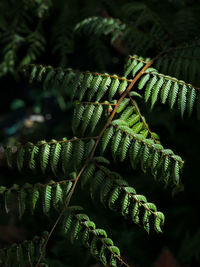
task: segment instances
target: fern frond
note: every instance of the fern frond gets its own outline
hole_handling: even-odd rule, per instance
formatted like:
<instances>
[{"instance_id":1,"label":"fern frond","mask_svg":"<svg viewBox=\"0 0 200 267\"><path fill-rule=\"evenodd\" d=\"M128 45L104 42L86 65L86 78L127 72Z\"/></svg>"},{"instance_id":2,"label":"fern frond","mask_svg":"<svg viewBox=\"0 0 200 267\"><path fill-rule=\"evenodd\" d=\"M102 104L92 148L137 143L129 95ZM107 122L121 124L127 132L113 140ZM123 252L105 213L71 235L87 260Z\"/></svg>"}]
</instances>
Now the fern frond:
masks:
<instances>
[{"instance_id":1,"label":"fern frond","mask_svg":"<svg viewBox=\"0 0 200 267\"><path fill-rule=\"evenodd\" d=\"M48 235L48 232L43 232L41 236L36 236L31 240L26 240L21 243L15 244L17 243L13 243L10 247L1 249L0 252L0 265L3 266L17 266L21 267L29 265L32 266L37 263L37 261L40 255L41 249Z\"/></svg>"},{"instance_id":2,"label":"fern frond","mask_svg":"<svg viewBox=\"0 0 200 267\"><path fill-rule=\"evenodd\" d=\"M108 96L110 102L118 94L125 90L129 83L133 80L129 80L124 77L120 77L116 75L110 75L106 73L103 74L89 71L83 72L77 71L70 69L66 69L62 70L61 68L55 69L50 66L45 67L41 65L40 66L32 65L24 65L23 70L27 76L31 77L30 82L38 78L43 80L45 88L50 88L48 87L57 88L68 87L71 93L71 99L73 100L74 98L80 101L100 101L107 100L105 96ZM41 77L41 69L44 70ZM57 83L57 86L53 85L53 84Z\"/></svg>"},{"instance_id":3,"label":"fern frond","mask_svg":"<svg viewBox=\"0 0 200 267\"><path fill-rule=\"evenodd\" d=\"M33 214L37 208L41 205L40 210L43 210L43 214L49 215L52 208L59 211L63 206L71 190L73 184L73 180L64 180L59 182L51 181L49 183L45 184L38 183L34 185L27 183L20 187L19 185L14 184L11 188L7 188L3 186L0 187L0 194L2 199L5 204L5 209L7 213L11 213L11 208L13 203L17 203L17 208L20 219L24 214L26 210Z\"/></svg>"},{"instance_id":4,"label":"fern frond","mask_svg":"<svg viewBox=\"0 0 200 267\"><path fill-rule=\"evenodd\" d=\"M97 229L95 223L90 220L88 216L82 213L82 207L73 206L68 208L67 213L64 219L63 225L64 227L64 232L67 234L70 230L71 238L73 242L78 239L86 248L88 248L91 254L96 260L100 262L105 266L109 264L114 267L119 265L117 264L122 260L120 256L120 252L118 248L114 246L113 242L107 235L106 231L102 229Z\"/></svg>"},{"instance_id":5,"label":"fern frond","mask_svg":"<svg viewBox=\"0 0 200 267\"><path fill-rule=\"evenodd\" d=\"M155 178L166 177L167 175L169 179L165 179L164 178L165 183L171 183L178 186L180 182L178 178L179 177L178 173L179 173L183 166L183 161L180 157L176 155L170 150L165 150L162 145L155 143L153 139L149 138L145 138L142 134L138 134L126 124L126 122L118 120L112 121L112 130L107 129L102 138L102 149L103 153L106 147L109 146L112 152L114 159L118 158L121 161L127 159L129 154L129 159L132 167L135 169L139 162L143 171L146 172L147 169L150 169L152 173ZM166 158L170 161L169 168L164 168ZM177 173L176 178L174 178L173 169L175 165ZM107 136L110 130L109 141ZM104 142L106 141L106 146Z\"/></svg>"},{"instance_id":6,"label":"fern frond","mask_svg":"<svg viewBox=\"0 0 200 267\"><path fill-rule=\"evenodd\" d=\"M161 227L164 223L164 214L161 212L157 212L157 209L155 205L147 202L146 198L142 195L138 195L133 187L130 187L126 181L116 172L111 172L109 169L94 162L93 169L92 173L87 177L87 181L84 182L84 185L89 182L90 186L90 195L93 200L95 196L99 195L100 200L103 205L114 211L120 211L123 216L132 220L137 224L142 224L145 230L149 233L150 226L149 223L150 217L154 218L154 222L153 226L156 232L162 232ZM88 171L82 176L84 177ZM149 227L145 226L148 225Z\"/></svg>"},{"instance_id":7,"label":"fern frond","mask_svg":"<svg viewBox=\"0 0 200 267\"><path fill-rule=\"evenodd\" d=\"M56 176L62 175L62 176L67 174L75 169L79 169L86 158L86 155L91 152L93 146L88 146L88 141L94 138L86 138L83 140L75 137L75 138L67 140L67 138L63 138L63 140L58 141L53 139L49 142L41 141L36 144L30 143L23 145L21 144L17 145L15 150L11 147L7 147L5 151L8 166L12 168L16 168L20 171L27 170L35 171L35 172L39 170L44 173L52 172Z\"/></svg>"},{"instance_id":8,"label":"fern frond","mask_svg":"<svg viewBox=\"0 0 200 267\"><path fill-rule=\"evenodd\" d=\"M129 57L124 67L124 76L127 77L130 75L131 72L131 77L135 77L136 73L140 71L146 63L147 64L150 60L150 58L143 59L142 57L138 57L137 55L132 55L134 56L129 56Z\"/></svg>"},{"instance_id":9,"label":"fern frond","mask_svg":"<svg viewBox=\"0 0 200 267\"><path fill-rule=\"evenodd\" d=\"M169 105L171 109L174 107L175 103L177 103L180 110L182 117L187 107L188 114L191 115L194 109L195 104L197 106L197 110L199 109L197 101L197 97L200 93L200 89L193 86L183 81L173 77L159 73L156 69L152 68L146 69L139 82L138 87L140 90L144 89L144 98L146 103L150 98L152 109L154 104L159 101L159 95L162 103L166 103L167 99L169 100ZM129 58L126 69L130 69L129 74L131 71L133 62L135 65L133 66L140 66L141 62L146 62L145 59L140 58L136 56Z\"/></svg>"},{"instance_id":10,"label":"fern frond","mask_svg":"<svg viewBox=\"0 0 200 267\"><path fill-rule=\"evenodd\" d=\"M168 43L169 46L169 40L167 37L165 29L161 25L158 21L153 19L154 17L150 13L148 19L151 20L152 27L150 32L146 32L132 23L126 23L121 21L121 20L110 17L108 18L98 17L96 16L87 18L78 23L75 28L75 32L89 35L93 34L94 35L99 36L106 35L110 35L111 43L112 45L117 39L121 39L124 43L128 44L129 48L137 53L144 54L151 48L155 46L160 49L160 47L165 48ZM136 5L139 3L135 3Z\"/></svg>"},{"instance_id":11,"label":"fern frond","mask_svg":"<svg viewBox=\"0 0 200 267\"><path fill-rule=\"evenodd\" d=\"M100 35L104 34L105 35L112 34L112 42L113 42L120 36L121 32L122 31L126 28L126 24L122 23L119 19L109 18L95 17L91 17L85 19L76 25L75 30L77 32L80 34L81 32L85 34L91 34Z\"/></svg>"},{"instance_id":12,"label":"fern frond","mask_svg":"<svg viewBox=\"0 0 200 267\"><path fill-rule=\"evenodd\" d=\"M176 47L167 53L164 54L156 61L155 66L159 71L159 72L173 76L177 77L178 79L182 79L187 82L194 84L199 84L199 79L198 75L199 63L200 52L199 45L199 41L198 39L193 42L186 43Z\"/></svg>"}]
</instances>

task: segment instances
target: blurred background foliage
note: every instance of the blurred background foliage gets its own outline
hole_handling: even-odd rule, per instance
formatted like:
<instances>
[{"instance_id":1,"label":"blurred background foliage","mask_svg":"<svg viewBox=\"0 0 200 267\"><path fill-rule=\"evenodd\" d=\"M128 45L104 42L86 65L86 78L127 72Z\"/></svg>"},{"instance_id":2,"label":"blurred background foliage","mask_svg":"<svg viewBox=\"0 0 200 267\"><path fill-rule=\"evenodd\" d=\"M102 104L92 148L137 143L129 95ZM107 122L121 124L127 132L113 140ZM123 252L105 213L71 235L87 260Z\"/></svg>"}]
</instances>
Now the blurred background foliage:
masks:
<instances>
[{"instance_id":1,"label":"blurred background foliage","mask_svg":"<svg viewBox=\"0 0 200 267\"><path fill-rule=\"evenodd\" d=\"M174 38L173 45L185 42L190 42L199 37L200 21L199 15L200 2L192 0L167 0L163 1L153 0L146 1L110 0L70 0L66 1L36 0L0 0L0 86L1 90L0 105L0 144L13 144L19 141L23 142L31 140L36 141L43 139L49 140L53 138L58 139L64 136L72 136L71 125L72 105L67 94L59 95L55 90L44 91L37 85L29 85L20 72L20 68L23 64L34 63L49 65L56 67L71 67L75 69L114 73L122 73L125 57L129 54L138 53L133 48L118 40L111 45L109 36L100 36L77 35L73 30L76 24L85 18L91 16L114 17L133 25L139 16L144 17L144 10L134 14L135 7L139 4L143 4L165 25ZM139 170L133 172L129 166L123 166L124 175L135 188L158 206L166 214L166 222L163 235L152 234L148 235L141 229L113 213L101 209L98 203L91 203L87 194L82 191L74 196L72 202L76 203L78 198L91 213L91 218L96 222L97 226L102 226L120 247L123 258L133 266L153 266L157 267L184 266L200 266L200 254L199 193L200 184L199 169L200 128L199 123L195 118L181 120L179 115L174 111L169 111L165 106L157 105L151 113L148 106L142 107L147 120L152 129L159 134L164 145L171 148L185 159L185 165L182 178L185 189L171 198L171 192L159 185L155 186L151 176L142 174ZM37 217L24 217L23 221L18 220L16 214L8 217L1 207L0 212L0 248L16 242L31 238L35 235L39 234L55 221L56 215L49 219L39 213ZM62 235L58 229L50 240L47 250L47 263L51 266L97 266L87 253L76 243L73 247ZM45 182L43 177L26 176L7 169L1 166L0 179L0 184L9 187L14 183L23 184L28 181L32 183L40 181ZM159 52L156 47L138 55L152 57ZM147 34L150 29L150 24L148 20L140 30ZM0 158L2 148L0 145Z\"/></svg>"}]
</instances>

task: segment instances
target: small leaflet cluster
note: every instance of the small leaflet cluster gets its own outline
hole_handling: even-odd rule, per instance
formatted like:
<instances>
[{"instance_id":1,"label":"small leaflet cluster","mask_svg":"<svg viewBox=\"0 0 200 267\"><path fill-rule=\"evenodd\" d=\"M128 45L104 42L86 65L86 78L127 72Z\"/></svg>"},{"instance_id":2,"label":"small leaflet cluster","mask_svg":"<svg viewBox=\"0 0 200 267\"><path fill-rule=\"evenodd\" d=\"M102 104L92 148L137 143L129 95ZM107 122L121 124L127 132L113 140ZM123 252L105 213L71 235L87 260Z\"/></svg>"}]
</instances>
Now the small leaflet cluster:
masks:
<instances>
[{"instance_id":1,"label":"small leaflet cluster","mask_svg":"<svg viewBox=\"0 0 200 267\"><path fill-rule=\"evenodd\" d=\"M51 140L51 142L41 141L36 144L31 143L27 143L26 145L19 144L13 152L13 147L7 147L6 152L7 163L10 168L16 168L20 171L30 170L35 172L40 170L42 173L46 173L51 172L56 176L69 174L70 171L79 170L86 159L89 155L94 145L95 141L91 138L88 142L84 142L84 141L75 137L74 139L68 140L64 138L60 141L55 140Z\"/></svg>"},{"instance_id":2,"label":"small leaflet cluster","mask_svg":"<svg viewBox=\"0 0 200 267\"><path fill-rule=\"evenodd\" d=\"M73 206L69 208L64 220L63 226L65 235L70 231L71 237L71 241L73 244L75 240L79 239L82 243L90 252L96 260L101 262L105 266L109 265L113 267L120 266L118 265L120 258L120 252L118 247L114 246L112 239L108 238L105 230L96 228L96 226L94 222L90 220L86 214L82 213L83 209L81 207Z\"/></svg>"},{"instance_id":3,"label":"small leaflet cluster","mask_svg":"<svg viewBox=\"0 0 200 267\"><path fill-rule=\"evenodd\" d=\"M173 77L159 73L156 69L152 68L148 68L145 72L140 79L138 83L138 90L144 90L144 98L145 102L151 102L151 108L153 108L156 102L160 101L163 105L168 101L170 108L172 109L176 103L181 114L182 117L187 109L187 112L190 117L196 104L198 120L200 117L200 89L193 86L183 81ZM133 56L135 57L130 57L126 65L125 72L126 77L131 74L134 78L135 74L135 69L140 68L144 65L144 59Z\"/></svg>"},{"instance_id":4,"label":"small leaflet cluster","mask_svg":"<svg viewBox=\"0 0 200 267\"><path fill-rule=\"evenodd\" d=\"M196 42L191 42L188 44L183 44L178 48L175 49L168 54L167 53L165 54L157 60L155 64L155 68L160 72L164 74L167 74L172 75L178 78L182 79L187 82L198 84L199 80L198 74L199 66L200 50L199 45L199 41L198 39L194 41Z\"/></svg>"},{"instance_id":5,"label":"small leaflet cluster","mask_svg":"<svg viewBox=\"0 0 200 267\"><path fill-rule=\"evenodd\" d=\"M71 181L67 181L57 182L51 181L50 183L44 184L38 183L34 185L27 183L20 187L19 185L15 184L12 187L7 189L6 187L0 185L0 197L1 195L5 204L5 209L7 213L11 213L13 208L13 203L15 203L15 207L17 206L18 213L20 218L23 216L26 210L30 211L32 215L33 215L37 207L41 206L41 210L42 210L44 214L49 215L52 208L59 211L63 206L66 201L72 186L73 182Z\"/></svg>"},{"instance_id":6,"label":"small leaflet cluster","mask_svg":"<svg viewBox=\"0 0 200 267\"><path fill-rule=\"evenodd\" d=\"M150 25L152 24L150 32L148 34L142 30L136 23L129 23L129 19L126 23L118 19L110 17L100 17L96 16L87 18L78 23L75 28L75 33L92 36L97 35L95 36L109 35L111 44L112 44L118 39L123 42L123 44L133 51L139 53L146 54L149 49L156 46L160 47L161 46L164 48L169 45L171 41L166 33L160 25L159 25L157 20L154 20L154 16L148 16L151 15L146 12L141 11L143 14L143 18L145 17L144 21L148 20ZM131 14L131 19L133 18L133 12L141 10L139 9L134 10L133 5L131 7L126 7L126 13L125 17L130 16L130 14L127 14L127 10L129 11L133 11ZM143 20L139 21L142 22Z\"/></svg>"},{"instance_id":7,"label":"small leaflet cluster","mask_svg":"<svg viewBox=\"0 0 200 267\"><path fill-rule=\"evenodd\" d=\"M152 175L158 180L163 181L167 184L172 184L178 186L180 185L180 171L183 166L183 160L170 149L166 149L160 144L154 142L151 138L147 139L141 134L136 134L133 129L129 128L125 121L116 120L112 122L112 126L107 129L104 134L102 138L102 150L104 151L109 144L114 160L123 162L129 158L130 163L133 169L136 169L137 165L140 163L142 170L146 173L148 169L151 170Z\"/></svg>"},{"instance_id":8,"label":"small leaflet cluster","mask_svg":"<svg viewBox=\"0 0 200 267\"><path fill-rule=\"evenodd\" d=\"M132 80L129 80L124 77L119 77L116 75L110 75L107 73L101 74L101 73L85 71L87 72L76 71L71 69L62 70L61 68L54 69L53 67L49 66L46 67L41 65L38 66L34 65L24 65L23 70L30 78L30 83L34 80L43 81L44 89L53 88L62 92L67 89L70 93L71 99L73 100L75 99L81 101L103 101L107 100L111 101L117 96L125 91Z\"/></svg>"},{"instance_id":9,"label":"small leaflet cluster","mask_svg":"<svg viewBox=\"0 0 200 267\"><path fill-rule=\"evenodd\" d=\"M94 200L97 195L103 205L111 210L116 211L120 211L122 215L126 218L131 219L135 223L143 226L145 230L149 233L150 229L151 220L154 226L154 230L158 233L162 233L161 227L164 223L164 215L162 212L158 212L155 204L147 202L147 200L145 196L137 194L135 189L128 184L118 173L110 171L108 168L100 165L91 163L86 169L81 180L83 188L88 182L90 185L90 197Z\"/></svg>"},{"instance_id":10,"label":"small leaflet cluster","mask_svg":"<svg viewBox=\"0 0 200 267\"><path fill-rule=\"evenodd\" d=\"M79 23L77 24L74 31L80 34L81 33L89 35L91 34L100 35L104 34L105 35L111 34L112 35L111 39L111 43L113 43L121 34L126 28L127 26L126 24L121 22L119 19L110 18L105 18L94 16L95 17L90 17L83 20Z\"/></svg>"},{"instance_id":11,"label":"small leaflet cluster","mask_svg":"<svg viewBox=\"0 0 200 267\"><path fill-rule=\"evenodd\" d=\"M46 239L49 233L45 231L41 236L36 236L31 240L26 240L21 243L16 244L16 243L12 244L9 248L0 249L0 265L3 266L17 266L21 267L28 266L33 266L37 261L42 249ZM41 266L46 266L48 265L44 265L41 262Z\"/></svg>"}]
</instances>

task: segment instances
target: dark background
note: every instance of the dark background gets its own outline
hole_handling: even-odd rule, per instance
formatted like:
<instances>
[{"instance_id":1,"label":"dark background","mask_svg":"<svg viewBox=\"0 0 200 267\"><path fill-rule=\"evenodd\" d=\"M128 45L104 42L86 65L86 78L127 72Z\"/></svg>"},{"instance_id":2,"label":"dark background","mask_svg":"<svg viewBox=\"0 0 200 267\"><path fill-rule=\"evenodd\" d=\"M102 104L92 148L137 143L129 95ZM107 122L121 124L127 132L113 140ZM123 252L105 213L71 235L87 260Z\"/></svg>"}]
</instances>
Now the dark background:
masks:
<instances>
[{"instance_id":1,"label":"dark background","mask_svg":"<svg viewBox=\"0 0 200 267\"><path fill-rule=\"evenodd\" d=\"M28 141L49 140L53 138L58 140L65 136L72 137L71 126L72 105L69 100L69 94L64 97L57 95L52 89L45 93L40 84L29 85L27 80L20 71L20 67L24 63L34 62L47 65L69 67L77 69L122 74L125 61L127 55L138 53L125 41L118 43L110 44L110 36L78 35L73 35L73 27L85 17L100 15L106 17L112 16L128 23L134 23L135 18L126 13L126 4L134 5L133 1L56 1L52 3L48 1L0 1L0 85L1 90L0 105L0 145L13 144L18 141L24 142ZM92 203L87 193L77 188L77 192L72 199L72 203L82 203L84 207L89 213L91 219L95 221L97 226L105 229L119 247L123 258L133 266L200 266L199 194L200 182L199 167L200 131L199 122L194 115L189 119L186 115L183 120L176 109L172 111L165 105L157 104L151 113L149 107L140 102L143 112L152 130L159 134L163 146L171 149L185 160L185 164L182 175L182 181L184 185L184 191L172 196L170 189L154 182L151 174L142 174L141 170L133 171L130 167L128 162L122 166L114 166L116 170L123 171L123 175L138 192L145 195L150 202L154 202L160 210L166 214L166 219L163 235L158 235L152 232L148 235L141 228L126 220L121 216L103 208L99 203ZM159 1L138 1L146 4L165 24L174 35L173 46L197 39L200 26L199 12L200 6L199 1ZM0 248L25 239L31 239L34 235L38 235L44 230L49 230L56 217L48 218L39 213L36 217L24 216L20 222L15 214L8 217L1 206L0 211ZM47 261L50 266L92 266L95 262L84 249L77 244L73 245L63 237L58 227L48 244L47 253ZM0 184L8 187L15 183L22 185L27 181L31 183L48 181L51 177L33 176L28 176L7 169L1 162ZM28 58L30 43L28 39L29 33L36 31L38 28L45 41L44 45L39 37L39 46L45 46L34 60ZM154 57L159 51L157 47L153 47L140 56ZM13 52L13 56L4 66L5 56L9 49ZM141 30L148 32L151 26L149 22ZM16 33L25 39L16 41ZM21 30L22 25L26 25L30 31ZM32 115L36 115L36 121L41 118L42 122L36 122ZM9 47L11 41L15 42ZM56 48L57 43L61 45Z\"/></svg>"}]
</instances>

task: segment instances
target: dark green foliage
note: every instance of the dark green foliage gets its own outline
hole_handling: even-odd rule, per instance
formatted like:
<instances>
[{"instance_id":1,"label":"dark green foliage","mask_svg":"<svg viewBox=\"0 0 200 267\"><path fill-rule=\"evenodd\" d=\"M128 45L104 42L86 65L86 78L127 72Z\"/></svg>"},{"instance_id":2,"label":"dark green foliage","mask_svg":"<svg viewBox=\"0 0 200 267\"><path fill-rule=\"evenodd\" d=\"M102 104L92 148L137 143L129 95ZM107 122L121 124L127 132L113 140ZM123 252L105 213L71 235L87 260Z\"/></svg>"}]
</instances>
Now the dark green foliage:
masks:
<instances>
[{"instance_id":1,"label":"dark green foliage","mask_svg":"<svg viewBox=\"0 0 200 267\"><path fill-rule=\"evenodd\" d=\"M65 217L64 222L64 233L66 233L70 230L71 234L71 238L72 244L76 239L81 239L83 245L90 250L90 252L95 259L99 261L105 266L108 264L113 267L118 266L118 262L121 260L120 256L120 252L118 247L114 246L113 241L107 237L107 233L102 229L96 229L94 222L90 221L89 217L82 213L82 207L75 207L73 206L68 209L68 213Z\"/></svg>"},{"instance_id":2,"label":"dark green foliage","mask_svg":"<svg viewBox=\"0 0 200 267\"><path fill-rule=\"evenodd\" d=\"M8 225L16 222L35 234L34 230L36 223L39 230L49 230L43 235L21 243L11 240L9 248L0 249L0 266L35 266L42 254L42 263L38 266L60 266L69 262L70 266L90 266L90 259L84 254L84 261L80 263L78 248L77 244L83 245L95 260L106 266L131 266L140 261L147 265L157 265L151 262L159 256L152 251L150 242L155 239L157 248L162 246L169 240L180 240L180 249L174 248L182 262L187 263L195 256L196 264L199 253L197 240L192 233L188 235L185 228L195 225L195 217L190 205L195 206L198 201L198 186L188 185L187 176L181 177L185 173L190 176L191 184L196 183L193 171L188 170L188 161L194 161L193 166L198 166L198 153L193 155L188 144L182 147L187 135L192 129L191 124L197 125L196 117L200 119L199 57L200 53L198 36L200 25L199 14L200 8L198 3L178 0L160 2L156 0L146 1L85 1L68 1L34 0L4 1L0 3L0 70L0 76L5 83L4 88L15 87L10 80L10 76L21 86L21 79L28 78L30 85L24 80L22 84L24 101L19 99L11 106L17 115L18 106L37 118L41 116L41 125L35 123L25 114L19 127L18 122L10 127L4 126L2 136L3 144L0 148L0 164L3 168L2 181L0 190L3 218L9 218ZM61 223L63 227L55 238L55 243L46 244L52 229ZM175 194L182 190L185 183L187 199ZM98 228L83 211L82 205L93 220L105 229ZM145 233L150 235L147 246L141 244ZM164 229L165 214L158 210L157 206L167 212L167 222ZM107 232L119 245L123 254L108 236ZM198 129L193 137L198 148ZM171 190L174 197L171 202L167 193ZM187 253L186 242L194 252ZM64 246L58 242L65 236ZM15 90L13 98L18 94L18 85ZM178 153L187 159L185 163ZM130 263L125 263L126 257L130 259ZM158 134L151 130L151 124ZM154 235L164 233L164 237ZM151 255L151 261L145 255ZM7 174L4 179L4 168ZM70 253L73 259L70 263ZM183 133L186 128L187 134Z\"/></svg>"},{"instance_id":3,"label":"dark green foliage","mask_svg":"<svg viewBox=\"0 0 200 267\"><path fill-rule=\"evenodd\" d=\"M10 212L9 206L10 206L9 199L15 200L15 203L17 203L19 217L21 218L26 210L29 210L33 214L37 206L41 210L47 215L49 215L51 208L59 210L63 206L66 201L72 186L72 181L66 181L56 182L52 181L47 184L42 184L38 183L33 185L26 183L21 187L15 184L10 188L6 188L2 186L0 188L0 193L4 199L6 212Z\"/></svg>"},{"instance_id":4,"label":"dark green foliage","mask_svg":"<svg viewBox=\"0 0 200 267\"><path fill-rule=\"evenodd\" d=\"M38 256L40 255L41 250L48 235L48 232L44 232L39 238L39 236L35 236L32 240L26 240L21 243L17 244L11 244L13 245L8 248L2 249L0 251L0 262L1 266L18 266L23 267L27 265L33 266L33 264L36 264ZM41 262L41 266L43 266L47 267L49 265L43 264Z\"/></svg>"}]
</instances>

